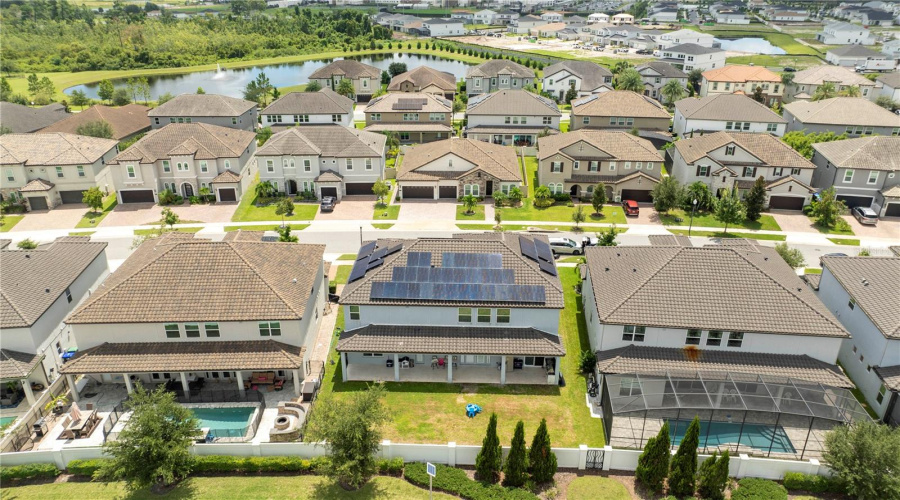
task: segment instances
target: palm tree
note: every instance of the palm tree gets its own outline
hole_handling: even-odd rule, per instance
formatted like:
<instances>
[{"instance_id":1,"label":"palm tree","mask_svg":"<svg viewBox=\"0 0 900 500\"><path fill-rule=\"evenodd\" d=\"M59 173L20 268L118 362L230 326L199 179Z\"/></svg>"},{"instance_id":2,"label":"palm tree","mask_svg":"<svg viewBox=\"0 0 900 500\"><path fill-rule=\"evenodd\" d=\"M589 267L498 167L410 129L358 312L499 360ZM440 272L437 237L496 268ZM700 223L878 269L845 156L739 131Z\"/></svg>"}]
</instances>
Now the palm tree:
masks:
<instances>
[{"instance_id":1,"label":"palm tree","mask_svg":"<svg viewBox=\"0 0 900 500\"><path fill-rule=\"evenodd\" d=\"M667 82L660 90L660 93L665 97L665 101L670 104L681 99L685 93L685 89L677 80L673 79Z\"/></svg>"},{"instance_id":2,"label":"palm tree","mask_svg":"<svg viewBox=\"0 0 900 500\"><path fill-rule=\"evenodd\" d=\"M258 183L255 187L255 192L257 199L270 197L275 192L275 188L271 181L266 180Z\"/></svg>"},{"instance_id":3,"label":"palm tree","mask_svg":"<svg viewBox=\"0 0 900 500\"><path fill-rule=\"evenodd\" d=\"M644 89L644 85L642 77L638 71L632 68L628 68L621 72L617 77L617 83L616 88L619 90L628 90L640 93L642 93Z\"/></svg>"},{"instance_id":4,"label":"palm tree","mask_svg":"<svg viewBox=\"0 0 900 500\"><path fill-rule=\"evenodd\" d=\"M834 83L830 82L825 82L817 88L811 98L811 101L817 101L832 98L837 96L837 91Z\"/></svg>"},{"instance_id":5,"label":"palm tree","mask_svg":"<svg viewBox=\"0 0 900 500\"><path fill-rule=\"evenodd\" d=\"M474 207L478 204L478 200L475 196L471 195L467 195L462 198L462 202L466 209L466 214L474 214Z\"/></svg>"},{"instance_id":6,"label":"palm tree","mask_svg":"<svg viewBox=\"0 0 900 500\"><path fill-rule=\"evenodd\" d=\"M856 85L852 85L840 92L839 95L843 97L860 97L861 95L860 87Z\"/></svg>"},{"instance_id":7,"label":"palm tree","mask_svg":"<svg viewBox=\"0 0 900 500\"><path fill-rule=\"evenodd\" d=\"M617 61L612 70L613 74L617 75L623 71L633 66L629 62L620 60L621 61Z\"/></svg>"},{"instance_id":8,"label":"palm tree","mask_svg":"<svg viewBox=\"0 0 900 500\"><path fill-rule=\"evenodd\" d=\"M793 83L794 78L795 74L793 73L786 72L781 74L781 81L784 86L787 86Z\"/></svg>"}]
</instances>

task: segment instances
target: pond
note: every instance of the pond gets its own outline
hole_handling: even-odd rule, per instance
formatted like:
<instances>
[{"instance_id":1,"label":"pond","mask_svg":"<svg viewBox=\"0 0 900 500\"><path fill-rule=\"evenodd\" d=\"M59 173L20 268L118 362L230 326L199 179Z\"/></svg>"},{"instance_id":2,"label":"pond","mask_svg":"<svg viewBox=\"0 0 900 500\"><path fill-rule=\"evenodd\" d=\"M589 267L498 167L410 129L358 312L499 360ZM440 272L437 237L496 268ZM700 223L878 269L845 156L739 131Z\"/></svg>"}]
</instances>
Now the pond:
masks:
<instances>
[{"instance_id":1,"label":"pond","mask_svg":"<svg viewBox=\"0 0 900 500\"><path fill-rule=\"evenodd\" d=\"M307 83L310 74L336 59L325 59L291 63L247 67L241 68L204 71L180 74L148 76L151 98L155 100L158 96L168 92L174 95L196 92L198 87L202 87L206 93L240 97L247 83L255 79L260 72L265 72L271 83L276 87L284 87ZM417 54L377 54L367 56L349 57L386 71L392 62L405 63L410 70L423 65L454 74L457 80L464 77L469 65L459 61L441 58L437 56ZM66 94L76 90L82 90L91 98L98 98L98 82L75 86L65 89ZM125 80L112 80L116 87L124 85Z\"/></svg>"},{"instance_id":2,"label":"pond","mask_svg":"<svg viewBox=\"0 0 900 500\"><path fill-rule=\"evenodd\" d=\"M786 54L785 50L774 45L764 38L754 37L744 37L735 39L722 39L716 38L715 41L720 43L723 50L730 51L751 53L773 55L781 55Z\"/></svg>"}]
</instances>

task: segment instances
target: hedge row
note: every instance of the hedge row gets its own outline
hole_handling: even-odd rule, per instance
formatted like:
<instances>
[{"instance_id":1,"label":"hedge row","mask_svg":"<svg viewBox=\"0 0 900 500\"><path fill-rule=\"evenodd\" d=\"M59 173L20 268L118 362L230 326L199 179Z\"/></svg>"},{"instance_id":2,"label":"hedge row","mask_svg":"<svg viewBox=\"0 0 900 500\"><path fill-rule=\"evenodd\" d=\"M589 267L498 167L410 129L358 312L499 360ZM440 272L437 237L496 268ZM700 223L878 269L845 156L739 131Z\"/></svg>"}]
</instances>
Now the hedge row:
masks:
<instances>
[{"instance_id":1,"label":"hedge row","mask_svg":"<svg viewBox=\"0 0 900 500\"><path fill-rule=\"evenodd\" d=\"M328 457L319 457L311 459L289 456L251 457L242 457L210 455L196 456L192 472L200 474L240 472L238 473L267 473L282 472L313 473L327 461ZM68 472L75 475L93 477L95 472L108 460L104 459L93 459L91 460L72 460L68 466ZM380 474L400 475L403 471L404 463L402 457L389 460L378 460L377 465Z\"/></svg>"},{"instance_id":2,"label":"hedge row","mask_svg":"<svg viewBox=\"0 0 900 500\"><path fill-rule=\"evenodd\" d=\"M489 485L470 479L464 470L442 465L436 465L436 476L433 481L433 488L471 500L535 500L539 498L527 490L514 488L505 488L497 484ZM426 470L426 463L408 463L404 469L404 477L413 484L425 488L429 487L429 477Z\"/></svg>"},{"instance_id":3,"label":"hedge row","mask_svg":"<svg viewBox=\"0 0 900 500\"><path fill-rule=\"evenodd\" d=\"M731 493L731 500L788 500L787 490L782 486L770 480L754 478L743 478L738 483L738 488Z\"/></svg>"},{"instance_id":4,"label":"hedge row","mask_svg":"<svg viewBox=\"0 0 900 500\"><path fill-rule=\"evenodd\" d=\"M29 464L14 466L0 467L0 482L4 482L14 480L20 480L40 478L55 478L60 472L54 464L46 463L37 463L35 464Z\"/></svg>"},{"instance_id":5,"label":"hedge row","mask_svg":"<svg viewBox=\"0 0 900 500\"><path fill-rule=\"evenodd\" d=\"M783 483L786 488L791 491L798 490L806 491L812 493L823 493L846 494L846 485L843 481L836 477L829 477L807 474L796 472L787 472L784 477Z\"/></svg>"}]
</instances>

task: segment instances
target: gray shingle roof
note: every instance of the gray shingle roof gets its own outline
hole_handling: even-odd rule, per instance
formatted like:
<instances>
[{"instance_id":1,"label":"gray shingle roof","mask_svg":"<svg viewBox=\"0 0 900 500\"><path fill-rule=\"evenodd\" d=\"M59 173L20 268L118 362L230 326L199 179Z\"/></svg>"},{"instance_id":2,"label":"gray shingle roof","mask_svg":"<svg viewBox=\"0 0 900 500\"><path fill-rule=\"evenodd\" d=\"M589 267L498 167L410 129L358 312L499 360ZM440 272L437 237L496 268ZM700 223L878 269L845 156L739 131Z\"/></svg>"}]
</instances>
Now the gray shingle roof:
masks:
<instances>
[{"instance_id":1,"label":"gray shingle roof","mask_svg":"<svg viewBox=\"0 0 900 500\"><path fill-rule=\"evenodd\" d=\"M538 158L542 160L556 154L561 150L582 141L606 153L613 161L617 160L662 162L663 158L658 151L648 140L637 137L625 132L580 129L575 131L554 136L540 137L538 141Z\"/></svg>"},{"instance_id":2,"label":"gray shingle roof","mask_svg":"<svg viewBox=\"0 0 900 500\"><path fill-rule=\"evenodd\" d=\"M340 352L398 352L418 354L468 354L564 356L566 351L558 336L531 328L420 326L380 325L369 325L358 329L342 332L335 349Z\"/></svg>"},{"instance_id":3,"label":"gray shingle roof","mask_svg":"<svg viewBox=\"0 0 900 500\"><path fill-rule=\"evenodd\" d=\"M900 117L886 109L865 98L840 97L815 101L795 101L784 105L784 110L788 112L802 124L813 124L846 126L850 125L892 127L900 127Z\"/></svg>"},{"instance_id":4,"label":"gray shingle roof","mask_svg":"<svg viewBox=\"0 0 900 500\"><path fill-rule=\"evenodd\" d=\"M328 157L382 157L386 140L384 135L337 125L309 125L311 126L292 127L275 134L261 147L257 151L257 156L303 155L316 155Z\"/></svg>"},{"instance_id":5,"label":"gray shingle roof","mask_svg":"<svg viewBox=\"0 0 900 500\"><path fill-rule=\"evenodd\" d=\"M895 71L884 75L881 75L876 78L876 81L883 83L883 84L896 89L900 86L900 71Z\"/></svg>"},{"instance_id":6,"label":"gray shingle roof","mask_svg":"<svg viewBox=\"0 0 900 500\"><path fill-rule=\"evenodd\" d=\"M900 137L870 136L831 142L813 144L813 148L833 165L839 168L848 168L868 170L900 171Z\"/></svg>"},{"instance_id":7,"label":"gray shingle roof","mask_svg":"<svg viewBox=\"0 0 900 500\"><path fill-rule=\"evenodd\" d=\"M724 52L723 49L706 47L692 43L686 43L677 45L664 49L667 52L671 51L672 52L693 55L700 55Z\"/></svg>"},{"instance_id":8,"label":"gray shingle roof","mask_svg":"<svg viewBox=\"0 0 900 500\"><path fill-rule=\"evenodd\" d=\"M378 68L350 59L344 59L335 61L313 72L308 79L326 79L331 78L335 75L340 75L345 78L356 79L362 76L380 80L381 72Z\"/></svg>"},{"instance_id":9,"label":"gray shingle roof","mask_svg":"<svg viewBox=\"0 0 900 500\"><path fill-rule=\"evenodd\" d=\"M13 379L21 379L29 376L44 357L44 354L34 354L26 353L4 349L0 349L0 380L6 381Z\"/></svg>"},{"instance_id":10,"label":"gray shingle roof","mask_svg":"<svg viewBox=\"0 0 900 500\"><path fill-rule=\"evenodd\" d=\"M418 180L430 180L438 178L457 178L468 174L473 171L480 170L489 174L503 181L522 181L521 174L514 149L505 146L493 144L472 139L465 139L455 138L418 145L408 150L405 155L397 173L397 180L401 181ZM444 172L426 171L419 171L418 168L447 155L455 155L475 165L473 169Z\"/></svg>"},{"instance_id":11,"label":"gray shingle roof","mask_svg":"<svg viewBox=\"0 0 900 500\"><path fill-rule=\"evenodd\" d=\"M323 114L344 114L353 112L353 101L347 97L339 94L330 89L325 88L317 92L291 92L282 96L273 102L260 113L264 115L290 115Z\"/></svg>"},{"instance_id":12,"label":"gray shingle roof","mask_svg":"<svg viewBox=\"0 0 900 500\"><path fill-rule=\"evenodd\" d=\"M14 133L27 133L34 132L66 118L71 116L52 105L39 108L32 108L14 103L4 101L0 103L0 123L4 127L8 128Z\"/></svg>"},{"instance_id":13,"label":"gray shingle roof","mask_svg":"<svg viewBox=\"0 0 900 500\"><path fill-rule=\"evenodd\" d=\"M253 132L200 123L183 124L177 123L152 130L126 150L118 154L110 163L118 163L130 161L137 161L141 163L153 163L160 159L171 158L173 154L192 155L199 159L239 158L257 137Z\"/></svg>"},{"instance_id":14,"label":"gray shingle roof","mask_svg":"<svg viewBox=\"0 0 900 500\"><path fill-rule=\"evenodd\" d=\"M652 70L661 76L667 78L683 78L685 79L689 76L669 63L659 61L652 61L636 67L636 70L640 72L645 69L649 69Z\"/></svg>"},{"instance_id":15,"label":"gray shingle roof","mask_svg":"<svg viewBox=\"0 0 900 500\"><path fill-rule=\"evenodd\" d=\"M821 65L794 73L793 85L820 85L825 81L834 82L839 86L842 85L848 86L852 85L869 86L873 86L875 83L849 69L843 67L830 65Z\"/></svg>"},{"instance_id":16,"label":"gray shingle roof","mask_svg":"<svg viewBox=\"0 0 900 500\"><path fill-rule=\"evenodd\" d=\"M873 57L879 59L888 57L881 53L860 45L853 44L830 49L826 52L842 57Z\"/></svg>"},{"instance_id":17,"label":"gray shingle roof","mask_svg":"<svg viewBox=\"0 0 900 500\"><path fill-rule=\"evenodd\" d=\"M666 111L664 107L652 98L631 91L613 90L581 98L572 102L572 114L579 116L618 116L640 118L662 118L671 119L671 115Z\"/></svg>"},{"instance_id":18,"label":"gray shingle roof","mask_svg":"<svg viewBox=\"0 0 900 500\"><path fill-rule=\"evenodd\" d=\"M748 152L757 158L764 164L770 166L814 169L816 166L778 138L766 133L715 132L711 134L681 140L674 143L675 147L688 164L692 163L702 158L711 152L728 144L734 144Z\"/></svg>"},{"instance_id":19,"label":"gray shingle roof","mask_svg":"<svg viewBox=\"0 0 900 500\"><path fill-rule=\"evenodd\" d=\"M826 267L886 338L900 339L900 258L892 257L823 257L822 264Z\"/></svg>"},{"instance_id":20,"label":"gray shingle roof","mask_svg":"<svg viewBox=\"0 0 900 500\"><path fill-rule=\"evenodd\" d=\"M500 75L509 75L520 78L535 78L534 71L519 64L508 60L498 59L494 59L470 68L467 71L466 78L477 77L483 77L494 78ZM519 18L524 21L528 19Z\"/></svg>"},{"instance_id":21,"label":"gray shingle roof","mask_svg":"<svg viewBox=\"0 0 900 500\"><path fill-rule=\"evenodd\" d=\"M650 235L648 236L651 246L680 246L689 247L693 245L687 236L679 235L670 234L666 235Z\"/></svg>"},{"instance_id":22,"label":"gray shingle roof","mask_svg":"<svg viewBox=\"0 0 900 500\"><path fill-rule=\"evenodd\" d=\"M763 104L745 95L739 94L715 94L700 98L687 98L679 100L675 104L676 110L688 119L727 121L743 121L773 123L787 123L787 121Z\"/></svg>"},{"instance_id":23,"label":"gray shingle roof","mask_svg":"<svg viewBox=\"0 0 900 500\"><path fill-rule=\"evenodd\" d=\"M7 165L22 164L30 166L86 165L94 163L104 155L115 148L118 144L116 140L91 137L65 133L37 134L6 134L0 135L0 164Z\"/></svg>"},{"instance_id":24,"label":"gray shingle roof","mask_svg":"<svg viewBox=\"0 0 900 500\"><path fill-rule=\"evenodd\" d=\"M523 90L500 90L495 92L469 98L466 114L474 116L505 116L513 114L521 116L562 116L555 102L542 96Z\"/></svg>"},{"instance_id":25,"label":"gray shingle roof","mask_svg":"<svg viewBox=\"0 0 900 500\"><path fill-rule=\"evenodd\" d=\"M612 73L608 69L590 61L586 61L564 60L556 63L544 69L544 78L551 77L561 71L566 71L582 79L581 90L586 91L595 89L605 84L612 87L612 83L606 84L604 78L612 78Z\"/></svg>"},{"instance_id":26,"label":"gray shingle roof","mask_svg":"<svg viewBox=\"0 0 900 500\"><path fill-rule=\"evenodd\" d=\"M181 94L171 99L165 103L149 111L147 116L154 117L185 116L210 117L230 117L239 116L248 111L257 107L257 102L222 95L210 94Z\"/></svg>"},{"instance_id":27,"label":"gray shingle roof","mask_svg":"<svg viewBox=\"0 0 900 500\"><path fill-rule=\"evenodd\" d=\"M589 247L586 252L587 263L597 303L598 319L605 324L642 325L664 328L713 330L830 337L848 337L846 330L772 248L712 245L703 247ZM683 300L661 301L659 297L670 295L674 289Z\"/></svg>"}]
</instances>

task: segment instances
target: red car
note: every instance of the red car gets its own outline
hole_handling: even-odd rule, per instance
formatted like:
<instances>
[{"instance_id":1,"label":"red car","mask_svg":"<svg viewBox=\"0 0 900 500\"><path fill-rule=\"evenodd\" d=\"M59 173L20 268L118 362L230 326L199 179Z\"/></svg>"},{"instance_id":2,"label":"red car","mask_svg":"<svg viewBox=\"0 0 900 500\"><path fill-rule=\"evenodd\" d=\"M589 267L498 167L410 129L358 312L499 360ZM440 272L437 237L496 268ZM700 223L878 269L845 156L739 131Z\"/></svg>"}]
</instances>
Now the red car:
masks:
<instances>
[{"instance_id":1,"label":"red car","mask_svg":"<svg viewBox=\"0 0 900 500\"><path fill-rule=\"evenodd\" d=\"M636 201L632 200L623 200L622 205L626 215L630 215L639 216L639 207Z\"/></svg>"}]
</instances>

